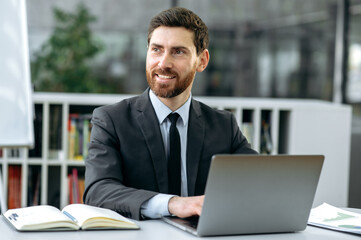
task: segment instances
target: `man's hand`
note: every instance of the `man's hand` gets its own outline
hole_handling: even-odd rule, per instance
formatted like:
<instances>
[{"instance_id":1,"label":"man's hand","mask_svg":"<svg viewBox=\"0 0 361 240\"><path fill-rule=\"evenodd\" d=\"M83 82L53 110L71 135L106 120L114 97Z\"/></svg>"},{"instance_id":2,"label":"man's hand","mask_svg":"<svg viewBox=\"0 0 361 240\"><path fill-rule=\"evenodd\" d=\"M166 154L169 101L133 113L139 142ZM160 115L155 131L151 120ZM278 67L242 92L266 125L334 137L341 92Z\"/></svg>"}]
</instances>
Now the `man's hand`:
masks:
<instances>
[{"instance_id":1,"label":"man's hand","mask_svg":"<svg viewBox=\"0 0 361 240\"><path fill-rule=\"evenodd\" d=\"M170 213L181 218L182 218L199 215L198 216L202 215L201 214L202 208L204 200L204 195L200 196L190 197L180 197L176 196L170 199L168 205L168 209Z\"/></svg>"}]
</instances>

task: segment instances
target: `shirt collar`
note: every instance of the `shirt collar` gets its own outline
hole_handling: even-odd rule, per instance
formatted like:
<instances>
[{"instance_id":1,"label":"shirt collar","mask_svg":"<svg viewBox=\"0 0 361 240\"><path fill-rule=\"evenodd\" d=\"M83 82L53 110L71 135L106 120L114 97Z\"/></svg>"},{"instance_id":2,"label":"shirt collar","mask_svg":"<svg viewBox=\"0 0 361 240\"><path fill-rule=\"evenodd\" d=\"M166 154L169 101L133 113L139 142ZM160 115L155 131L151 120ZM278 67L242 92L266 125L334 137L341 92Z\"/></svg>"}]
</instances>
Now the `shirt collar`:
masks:
<instances>
[{"instance_id":1,"label":"shirt collar","mask_svg":"<svg viewBox=\"0 0 361 240\"><path fill-rule=\"evenodd\" d=\"M149 92L149 96L152 104L156 113L159 123L160 124L164 123L163 122L172 111L162 102L160 100L154 93L151 89ZM179 114L182 120L183 125L185 126L188 122L189 116L189 112L191 100L191 94L190 96L186 102L179 108L175 111L175 112Z\"/></svg>"}]
</instances>

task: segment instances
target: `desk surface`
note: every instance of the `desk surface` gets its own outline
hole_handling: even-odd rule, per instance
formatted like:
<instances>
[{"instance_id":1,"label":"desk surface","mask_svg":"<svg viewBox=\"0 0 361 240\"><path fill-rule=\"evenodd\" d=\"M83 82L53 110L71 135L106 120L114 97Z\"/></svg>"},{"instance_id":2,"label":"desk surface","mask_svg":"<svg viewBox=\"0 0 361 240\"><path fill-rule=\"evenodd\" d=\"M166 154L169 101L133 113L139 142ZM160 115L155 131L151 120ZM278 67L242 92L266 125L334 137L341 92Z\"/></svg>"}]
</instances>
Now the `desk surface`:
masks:
<instances>
[{"instance_id":1,"label":"desk surface","mask_svg":"<svg viewBox=\"0 0 361 240\"><path fill-rule=\"evenodd\" d=\"M206 238L198 238L159 220L152 220L136 222L141 228L140 230L106 230L84 231L73 231L51 232L19 232L13 229L6 221L3 216L0 216L0 229L1 239L12 240L62 240L66 239L91 240L136 240L143 239L141 240L155 239L159 240L180 239L184 240L191 239L208 239ZM307 226L306 230L301 232L293 233L272 234L252 235L227 236L225 237L212 237L213 240L230 240L237 239L248 240L269 239L276 240L341 240L339 239L347 240L360 239L360 235L355 235L318 228L317 227Z\"/></svg>"}]
</instances>

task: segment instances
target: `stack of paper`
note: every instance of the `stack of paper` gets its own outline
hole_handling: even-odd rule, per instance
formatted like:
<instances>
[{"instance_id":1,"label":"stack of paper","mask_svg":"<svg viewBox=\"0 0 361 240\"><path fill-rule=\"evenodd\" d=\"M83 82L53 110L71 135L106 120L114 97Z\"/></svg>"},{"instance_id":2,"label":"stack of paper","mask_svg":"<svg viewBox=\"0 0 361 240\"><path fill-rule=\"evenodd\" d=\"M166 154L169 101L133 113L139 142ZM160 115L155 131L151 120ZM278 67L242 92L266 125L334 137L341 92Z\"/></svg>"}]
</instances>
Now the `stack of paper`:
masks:
<instances>
[{"instance_id":1,"label":"stack of paper","mask_svg":"<svg viewBox=\"0 0 361 240\"><path fill-rule=\"evenodd\" d=\"M348 211L332 206L325 203L313 209L312 208L308 222L309 225L317 226L339 231L347 232L357 234L361 234L361 214L354 213L350 211Z\"/></svg>"}]
</instances>

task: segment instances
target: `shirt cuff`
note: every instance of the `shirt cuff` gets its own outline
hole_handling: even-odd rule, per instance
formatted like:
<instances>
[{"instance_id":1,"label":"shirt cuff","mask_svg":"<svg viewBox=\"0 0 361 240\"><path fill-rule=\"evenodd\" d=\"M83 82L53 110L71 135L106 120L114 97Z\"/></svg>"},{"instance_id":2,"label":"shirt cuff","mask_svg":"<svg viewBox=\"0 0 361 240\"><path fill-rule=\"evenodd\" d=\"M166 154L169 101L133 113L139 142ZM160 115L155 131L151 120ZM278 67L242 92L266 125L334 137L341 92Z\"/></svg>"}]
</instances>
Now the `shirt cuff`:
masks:
<instances>
[{"instance_id":1,"label":"shirt cuff","mask_svg":"<svg viewBox=\"0 0 361 240\"><path fill-rule=\"evenodd\" d=\"M160 218L164 216L170 216L170 214L168 210L168 203L170 199L170 198L174 197L174 195L162 194L157 194L141 205L141 214L143 217L155 219L156 218Z\"/></svg>"}]
</instances>

